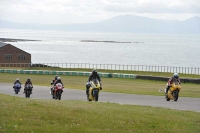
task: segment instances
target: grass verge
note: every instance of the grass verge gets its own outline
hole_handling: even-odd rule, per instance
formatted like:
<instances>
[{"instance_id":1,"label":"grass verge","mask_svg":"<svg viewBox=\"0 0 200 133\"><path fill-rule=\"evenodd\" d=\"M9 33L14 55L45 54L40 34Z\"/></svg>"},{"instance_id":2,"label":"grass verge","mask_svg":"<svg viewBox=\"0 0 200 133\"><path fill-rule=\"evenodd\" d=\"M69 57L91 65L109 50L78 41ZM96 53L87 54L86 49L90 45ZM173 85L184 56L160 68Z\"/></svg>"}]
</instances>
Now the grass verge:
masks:
<instances>
[{"instance_id":1,"label":"grass verge","mask_svg":"<svg viewBox=\"0 0 200 133\"><path fill-rule=\"evenodd\" d=\"M133 94L154 95L160 96L164 96L164 92L159 92L160 89L164 89L166 85L166 82L160 81L140 80L132 79L112 78L102 78L103 90L101 91L109 92L122 93ZM16 78L20 78L20 81L24 84L27 78L30 77L34 85L49 86L50 89L50 83L51 81L54 77L54 75L46 75L26 74L18 74L0 73L0 81L4 83L14 83L14 82ZM70 76L58 75L61 76L63 82L65 86L65 88L69 88L85 90L85 84L88 79L88 77L84 76ZM179 96L182 97L193 97L200 98L200 91L199 86L198 84L184 83L182 85L182 89Z\"/></svg>"},{"instance_id":2,"label":"grass verge","mask_svg":"<svg viewBox=\"0 0 200 133\"><path fill-rule=\"evenodd\" d=\"M0 94L1 99L0 102L0 133L26 133L30 132L35 133L53 133L57 132L64 133L68 132L71 133L83 132L92 133L98 132L107 133L113 132L114 133L142 133L146 132L151 133L167 133L171 132L188 133L199 133L200 129L200 113L196 112L186 111L181 111L161 108L137 106L131 105L123 105L111 103L92 102L76 101L66 101L44 100L28 99L5 95Z\"/></svg>"}]
</instances>

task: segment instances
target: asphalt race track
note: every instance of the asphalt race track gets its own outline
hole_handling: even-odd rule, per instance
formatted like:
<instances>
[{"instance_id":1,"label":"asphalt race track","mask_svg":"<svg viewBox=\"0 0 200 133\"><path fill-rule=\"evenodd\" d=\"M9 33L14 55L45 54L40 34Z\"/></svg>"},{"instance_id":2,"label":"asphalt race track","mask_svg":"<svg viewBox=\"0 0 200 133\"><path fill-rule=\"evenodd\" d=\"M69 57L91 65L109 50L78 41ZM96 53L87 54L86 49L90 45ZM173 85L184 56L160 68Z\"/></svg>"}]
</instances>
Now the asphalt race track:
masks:
<instances>
[{"instance_id":1,"label":"asphalt race track","mask_svg":"<svg viewBox=\"0 0 200 133\"><path fill-rule=\"evenodd\" d=\"M193 111L200 112L200 98L193 98L179 97L178 101L177 102L171 101L166 101L163 93L163 96L157 96L143 95L127 94L117 93L113 93L105 92L101 91L99 95L99 102L106 102L123 104L140 105L146 106L161 107L174 109L183 110L189 110ZM85 90L65 89L64 90L61 100L80 100L87 101L86 95L85 94ZM33 93L30 97L30 99L41 99L54 100L50 94L50 87L40 86L35 86L34 84ZM24 96L22 89L19 93L20 94L15 94L14 90L13 89L13 84L4 83L0 83L0 94L7 94L13 96L17 96L25 98L25 94Z\"/></svg>"}]
</instances>

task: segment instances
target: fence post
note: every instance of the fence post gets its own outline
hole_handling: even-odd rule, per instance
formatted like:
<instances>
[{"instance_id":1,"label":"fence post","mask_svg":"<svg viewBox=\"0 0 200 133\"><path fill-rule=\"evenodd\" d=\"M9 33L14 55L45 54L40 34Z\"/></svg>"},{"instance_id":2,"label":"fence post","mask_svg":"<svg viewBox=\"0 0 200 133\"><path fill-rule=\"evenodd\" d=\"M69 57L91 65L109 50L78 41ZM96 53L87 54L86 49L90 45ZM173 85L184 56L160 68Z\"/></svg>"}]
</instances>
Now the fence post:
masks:
<instances>
[{"instance_id":1,"label":"fence post","mask_svg":"<svg viewBox=\"0 0 200 133\"><path fill-rule=\"evenodd\" d=\"M193 71L193 68L191 68L191 75Z\"/></svg>"}]
</instances>

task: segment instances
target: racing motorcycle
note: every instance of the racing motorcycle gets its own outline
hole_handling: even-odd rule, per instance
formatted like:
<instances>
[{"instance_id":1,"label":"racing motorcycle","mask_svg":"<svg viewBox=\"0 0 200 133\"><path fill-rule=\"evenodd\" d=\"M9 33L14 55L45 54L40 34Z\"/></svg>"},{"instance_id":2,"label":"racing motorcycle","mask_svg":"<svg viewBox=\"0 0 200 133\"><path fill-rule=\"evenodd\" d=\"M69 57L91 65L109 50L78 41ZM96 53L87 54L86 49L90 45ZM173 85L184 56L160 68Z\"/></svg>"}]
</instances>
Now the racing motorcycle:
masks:
<instances>
[{"instance_id":1,"label":"racing motorcycle","mask_svg":"<svg viewBox=\"0 0 200 133\"><path fill-rule=\"evenodd\" d=\"M52 96L53 99L57 99L61 100L61 94L62 96L64 86L60 83L57 83L54 88L54 90Z\"/></svg>"},{"instance_id":2,"label":"racing motorcycle","mask_svg":"<svg viewBox=\"0 0 200 133\"><path fill-rule=\"evenodd\" d=\"M31 93L33 86L31 84L27 84L25 87L25 96L26 98L30 98Z\"/></svg>"},{"instance_id":3,"label":"racing motorcycle","mask_svg":"<svg viewBox=\"0 0 200 133\"><path fill-rule=\"evenodd\" d=\"M171 83L171 87L169 89L167 95L166 92L166 88L165 91L165 97L167 101L168 101L172 100L177 101L179 96L179 93L181 89L180 83L177 81L175 81L172 85Z\"/></svg>"},{"instance_id":4,"label":"racing motorcycle","mask_svg":"<svg viewBox=\"0 0 200 133\"><path fill-rule=\"evenodd\" d=\"M92 79L94 80L90 81L90 85L89 90L87 94L87 100L90 101L98 101L100 88L100 84L98 80L99 79Z\"/></svg>"},{"instance_id":5,"label":"racing motorcycle","mask_svg":"<svg viewBox=\"0 0 200 133\"><path fill-rule=\"evenodd\" d=\"M14 84L14 88L15 94L19 94L17 93L20 92L21 86L19 83L15 83L17 84Z\"/></svg>"}]
</instances>

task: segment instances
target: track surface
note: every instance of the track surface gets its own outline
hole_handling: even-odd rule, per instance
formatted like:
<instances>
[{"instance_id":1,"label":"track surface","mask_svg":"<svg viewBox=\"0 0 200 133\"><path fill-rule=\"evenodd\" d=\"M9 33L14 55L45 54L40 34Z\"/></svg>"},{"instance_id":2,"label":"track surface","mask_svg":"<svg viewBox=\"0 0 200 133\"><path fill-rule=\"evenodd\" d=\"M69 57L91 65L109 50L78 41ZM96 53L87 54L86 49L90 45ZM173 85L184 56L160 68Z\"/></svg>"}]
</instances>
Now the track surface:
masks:
<instances>
[{"instance_id":1,"label":"track surface","mask_svg":"<svg viewBox=\"0 0 200 133\"><path fill-rule=\"evenodd\" d=\"M143 95L127 94L117 93L113 93L105 92L101 91L99 95L99 102L106 102L123 104L138 105L146 106L161 107L174 109L183 110L189 110L193 111L200 112L200 98L193 98L179 97L178 101L177 102L171 101L166 101L163 93L163 96L157 96ZM66 89L64 89L61 100L80 100L87 101L86 97L85 92L84 90ZM45 99L54 100L50 94L50 87L40 86L35 86L34 84L33 93L30 97L32 99ZM18 93L20 94L15 94L13 88L12 89L13 84L0 83L0 94L7 94L13 96L25 97L22 90Z\"/></svg>"}]
</instances>

